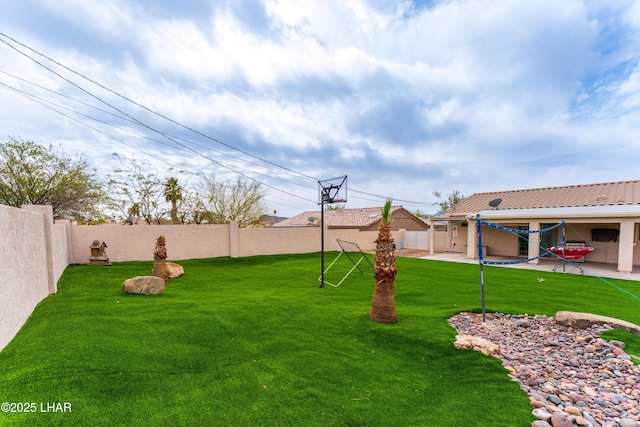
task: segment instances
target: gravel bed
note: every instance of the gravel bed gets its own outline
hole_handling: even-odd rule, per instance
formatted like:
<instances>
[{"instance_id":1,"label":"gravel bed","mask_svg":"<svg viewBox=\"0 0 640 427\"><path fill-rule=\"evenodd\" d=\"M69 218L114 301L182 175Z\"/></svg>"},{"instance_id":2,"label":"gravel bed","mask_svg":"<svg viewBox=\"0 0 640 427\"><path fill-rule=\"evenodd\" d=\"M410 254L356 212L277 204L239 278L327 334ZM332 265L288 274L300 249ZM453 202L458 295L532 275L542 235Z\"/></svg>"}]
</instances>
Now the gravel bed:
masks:
<instances>
[{"instance_id":1,"label":"gravel bed","mask_svg":"<svg viewBox=\"0 0 640 427\"><path fill-rule=\"evenodd\" d=\"M632 356L624 352L625 344L619 341L608 341L599 337L602 331L612 328L608 325L594 325L585 329L577 329L560 325L552 317L495 313L487 314L484 324L480 314L462 312L449 319L450 324L457 330L460 336L479 338L491 347L486 353L500 359L512 379L517 382L528 395L533 407L532 413L538 419L532 423L532 427L569 427L573 426L630 427L640 427L640 367L631 362Z\"/></svg>"}]
</instances>

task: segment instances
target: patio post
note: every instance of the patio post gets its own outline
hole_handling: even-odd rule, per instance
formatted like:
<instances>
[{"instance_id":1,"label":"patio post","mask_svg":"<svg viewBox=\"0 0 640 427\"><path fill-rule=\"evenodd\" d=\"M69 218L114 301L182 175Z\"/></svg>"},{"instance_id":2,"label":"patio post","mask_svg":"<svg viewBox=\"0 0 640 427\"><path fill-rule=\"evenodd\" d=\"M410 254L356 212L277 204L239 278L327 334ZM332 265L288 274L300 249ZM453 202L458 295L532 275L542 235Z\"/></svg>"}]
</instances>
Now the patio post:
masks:
<instances>
[{"instance_id":1,"label":"patio post","mask_svg":"<svg viewBox=\"0 0 640 427\"><path fill-rule=\"evenodd\" d=\"M635 223L633 219L624 219L620 221L620 226L618 256L618 272L630 273L633 271L634 247L634 234Z\"/></svg>"},{"instance_id":2,"label":"patio post","mask_svg":"<svg viewBox=\"0 0 640 427\"><path fill-rule=\"evenodd\" d=\"M478 256L477 249L478 251L477 244L477 223L475 219L469 218L467 220L468 224L467 247L467 252L466 257L469 259L474 259Z\"/></svg>"},{"instance_id":3,"label":"patio post","mask_svg":"<svg viewBox=\"0 0 640 427\"><path fill-rule=\"evenodd\" d=\"M536 258L529 262L529 264L539 264L540 246L540 240L541 236L540 233L529 233L528 248L528 254L527 258L531 259ZM540 221L530 221L529 224L529 230L540 230Z\"/></svg>"}]
</instances>

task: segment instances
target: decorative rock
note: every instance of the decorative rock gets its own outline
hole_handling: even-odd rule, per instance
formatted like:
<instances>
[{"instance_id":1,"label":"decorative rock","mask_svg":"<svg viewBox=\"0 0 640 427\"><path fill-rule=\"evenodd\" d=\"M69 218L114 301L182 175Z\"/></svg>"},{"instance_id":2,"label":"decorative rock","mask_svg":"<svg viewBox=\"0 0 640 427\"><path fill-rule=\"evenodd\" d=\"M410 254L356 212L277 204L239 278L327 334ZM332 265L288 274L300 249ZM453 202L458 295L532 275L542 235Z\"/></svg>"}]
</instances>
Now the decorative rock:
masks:
<instances>
[{"instance_id":1,"label":"decorative rock","mask_svg":"<svg viewBox=\"0 0 640 427\"><path fill-rule=\"evenodd\" d=\"M577 424L580 426L590 426L591 423L581 416L577 416L575 422Z\"/></svg>"},{"instance_id":2,"label":"decorative rock","mask_svg":"<svg viewBox=\"0 0 640 427\"><path fill-rule=\"evenodd\" d=\"M619 347L614 347L613 346L612 351L616 356L619 356L625 353L623 349Z\"/></svg>"},{"instance_id":3,"label":"decorative rock","mask_svg":"<svg viewBox=\"0 0 640 427\"><path fill-rule=\"evenodd\" d=\"M164 290L165 284L162 278L155 276L137 276L133 278L125 280L122 285L122 289L127 293L142 294L161 294Z\"/></svg>"},{"instance_id":4,"label":"decorative rock","mask_svg":"<svg viewBox=\"0 0 640 427\"><path fill-rule=\"evenodd\" d=\"M609 317L586 313L561 311L556 313L555 321L564 326L585 329L595 324L602 324L609 329L613 328L626 330L640 336L640 326L624 321Z\"/></svg>"},{"instance_id":5,"label":"decorative rock","mask_svg":"<svg viewBox=\"0 0 640 427\"><path fill-rule=\"evenodd\" d=\"M581 415L581 411L577 408L573 406L568 406L565 408L565 412L570 415L580 416Z\"/></svg>"},{"instance_id":6,"label":"decorative rock","mask_svg":"<svg viewBox=\"0 0 640 427\"><path fill-rule=\"evenodd\" d=\"M626 418L622 418L619 423L620 427L640 427L640 423L634 420Z\"/></svg>"},{"instance_id":7,"label":"decorative rock","mask_svg":"<svg viewBox=\"0 0 640 427\"><path fill-rule=\"evenodd\" d=\"M551 425L554 427L573 427L573 423L568 417L568 416L562 413L554 413L551 418Z\"/></svg>"},{"instance_id":8,"label":"decorative rock","mask_svg":"<svg viewBox=\"0 0 640 427\"><path fill-rule=\"evenodd\" d=\"M532 411L533 415L540 420L542 420L547 421L551 419L552 415L547 411L543 408L537 408Z\"/></svg>"},{"instance_id":9,"label":"decorative rock","mask_svg":"<svg viewBox=\"0 0 640 427\"><path fill-rule=\"evenodd\" d=\"M597 421L589 414L587 412L583 412L582 417L584 419L591 424L591 425L596 426L598 425Z\"/></svg>"},{"instance_id":10,"label":"decorative rock","mask_svg":"<svg viewBox=\"0 0 640 427\"><path fill-rule=\"evenodd\" d=\"M557 396L553 394L549 394L547 397L548 400L553 403L557 405L562 404L562 400Z\"/></svg>"},{"instance_id":11,"label":"decorative rock","mask_svg":"<svg viewBox=\"0 0 640 427\"><path fill-rule=\"evenodd\" d=\"M541 420L535 420L531 425L531 427L552 427L548 422Z\"/></svg>"},{"instance_id":12,"label":"decorative rock","mask_svg":"<svg viewBox=\"0 0 640 427\"><path fill-rule=\"evenodd\" d=\"M580 365L580 362L578 358L577 357L573 357L569 359L569 362L570 366L577 367L581 366Z\"/></svg>"},{"instance_id":13,"label":"decorative rock","mask_svg":"<svg viewBox=\"0 0 640 427\"><path fill-rule=\"evenodd\" d=\"M485 339L467 335L458 335L454 343L454 347L458 349L470 349L479 351L486 355L494 356L494 357L500 354L500 350L498 346L491 342Z\"/></svg>"},{"instance_id":14,"label":"decorative rock","mask_svg":"<svg viewBox=\"0 0 640 427\"><path fill-rule=\"evenodd\" d=\"M621 349L623 349L627 346L626 345L624 342L616 340L610 340L609 343L610 344Z\"/></svg>"},{"instance_id":15,"label":"decorative rock","mask_svg":"<svg viewBox=\"0 0 640 427\"><path fill-rule=\"evenodd\" d=\"M168 278L176 278L184 274L184 269L181 265L171 262L166 262L166 268L168 276Z\"/></svg>"}]
</instances>

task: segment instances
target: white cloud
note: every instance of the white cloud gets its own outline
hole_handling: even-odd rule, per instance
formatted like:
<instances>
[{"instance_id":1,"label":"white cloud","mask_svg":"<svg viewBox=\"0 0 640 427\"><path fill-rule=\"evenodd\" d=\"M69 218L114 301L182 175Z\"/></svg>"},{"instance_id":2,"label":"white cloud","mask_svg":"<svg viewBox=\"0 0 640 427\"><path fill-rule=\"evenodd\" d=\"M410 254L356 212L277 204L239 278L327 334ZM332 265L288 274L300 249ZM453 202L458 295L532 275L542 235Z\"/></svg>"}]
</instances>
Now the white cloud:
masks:
<instances>
[{"instance_id":1,"label":"white cloud","mask_svg":"<svg viewBox=\"0 0 640 427\"><path fill-rule=\"evenodd\" d=\"M634 178L640 154L634 145L640 131L638 116L640 84L639 49L640 5L632 0L610 3L570 0L479 0L434 2L427 8L410 1L264 0L264 14L247 15L260 7L240 11L227 1L212 2L196 16L187 6L171 14L172 2L106 2L70 0L48 1L25 2L33 14L10 8L0 24L19 32L12 35L77 71L154 110L247 151L311 175L330 176L349 173L351 186L402 199L432 200L432 190L462 189L463 193ZM99 141L97 158L105 163L111 150L134 154L133 150L0 88L0 101L11 108L0 109L0 125L10 134L43 142L60 141L89 154ZM103 108L98 102L1 44L0 54L9 59L0 69ZM228 152L211 141L195 136L57 67L64 75L148 124ZM104 131L199 169L207 167L207 160L102 125ZM104 118L108 116L0 74L0 80ZM251 173L265 169L225 157L215 157ZM393 186L369 177L374 174L394 178ZM145 128L112 119L141 133ZM26 22L28 15L42 22ZM574 151L578 161L566 154Z\"/></svg>"}]
</instances>

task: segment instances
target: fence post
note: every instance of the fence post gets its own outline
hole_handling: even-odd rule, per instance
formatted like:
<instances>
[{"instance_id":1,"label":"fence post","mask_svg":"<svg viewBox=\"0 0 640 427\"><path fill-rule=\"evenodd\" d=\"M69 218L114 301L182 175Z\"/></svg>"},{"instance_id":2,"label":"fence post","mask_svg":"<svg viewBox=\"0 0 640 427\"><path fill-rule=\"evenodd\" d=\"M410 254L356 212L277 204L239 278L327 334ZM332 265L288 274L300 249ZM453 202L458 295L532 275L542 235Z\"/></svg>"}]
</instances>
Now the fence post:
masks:
<instances>
[{"instance_id":1,"label":"fence post","mask_svg":"<svg viewBox=\"0 0 640 427\"><path fill-rule=\"evenodd\" d=\"M231 258L239 258L239 229L237 221L229 221L229 254Z\"/></svg>"},{"instance_id":2,"label":"fence post","mask_svg":"<svg viewBox=\"0 0 640 427\"><path fill-rule=\"evenodd\" d=\"M42 214L45 234L43 238L46 250L47 274L49 294L55 294L57 291L57 284L54 275L53 248L52 240L53 238L52 230L53 226L53 213L52 206L48 205L23 205L22 209Z\"/></svg>"}]
</instances>

